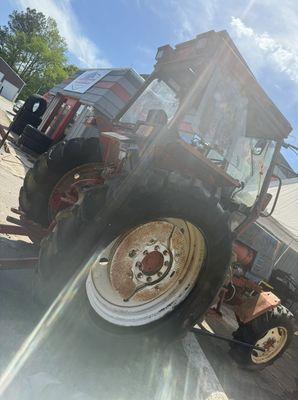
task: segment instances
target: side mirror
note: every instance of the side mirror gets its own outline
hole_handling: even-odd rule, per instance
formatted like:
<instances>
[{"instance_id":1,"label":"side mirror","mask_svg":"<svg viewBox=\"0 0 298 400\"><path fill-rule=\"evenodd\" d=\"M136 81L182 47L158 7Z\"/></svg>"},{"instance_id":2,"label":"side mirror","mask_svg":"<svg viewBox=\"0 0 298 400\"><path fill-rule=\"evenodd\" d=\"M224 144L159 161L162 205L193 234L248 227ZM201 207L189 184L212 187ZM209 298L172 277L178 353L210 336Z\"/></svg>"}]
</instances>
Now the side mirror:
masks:
<instances>
[{"instance_id":1,"label":"side mirror","mask_svg":"<svg viewBox=\"0 0 298 400\"><path fill-rule=\"evenodd\" d=\"M266 194L263 200L261 207L261 216L264 217L268 217L272 215L274 211L280 194L282 183L281 178L275 175L272 175L271 179L277 180L278 181L278 185L277 190L273 203L272 207L269 213L265 212L267 213L264 212L266 208L272 199L273 195L269 193Z\"/></svg>"}]
</instances>

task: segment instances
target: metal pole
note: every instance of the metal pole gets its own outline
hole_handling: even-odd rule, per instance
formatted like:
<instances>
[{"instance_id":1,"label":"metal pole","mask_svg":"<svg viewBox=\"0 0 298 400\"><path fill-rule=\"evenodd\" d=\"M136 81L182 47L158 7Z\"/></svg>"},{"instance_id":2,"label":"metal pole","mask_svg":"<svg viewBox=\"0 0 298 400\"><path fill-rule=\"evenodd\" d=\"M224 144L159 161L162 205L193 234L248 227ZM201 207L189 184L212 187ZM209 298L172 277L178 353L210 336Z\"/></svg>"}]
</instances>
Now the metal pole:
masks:
<instances>
[{"instance_id":1,"label":"metal pole","mask_svg":"<svg viewBox=\"0 0 298 400\"><path fill-rule=\"evenodd\" d=\"M13 122L13 120L10 124L6 133L2 138L0 145L0 149L1 149L7 139L9 134L11 130L11 127ZM4 132L4 129L2 127L0 128L3 129Z\"/></svg>"},{"instance_id":2,"label":"metal pole","mask_svg":"<svg viewBox=\"0 0 298 400\"><path fill-rule=\"evenodd\" d=\"M228 338L224 336L209 332L205 330L196 328L194 328L191 330L195 333L212 337L225 341L232 343L234 343L246 347L260 351L265 352L265 349L261 347L255 346L251 344L234 339Z\"/></svg>"}]
</instances>

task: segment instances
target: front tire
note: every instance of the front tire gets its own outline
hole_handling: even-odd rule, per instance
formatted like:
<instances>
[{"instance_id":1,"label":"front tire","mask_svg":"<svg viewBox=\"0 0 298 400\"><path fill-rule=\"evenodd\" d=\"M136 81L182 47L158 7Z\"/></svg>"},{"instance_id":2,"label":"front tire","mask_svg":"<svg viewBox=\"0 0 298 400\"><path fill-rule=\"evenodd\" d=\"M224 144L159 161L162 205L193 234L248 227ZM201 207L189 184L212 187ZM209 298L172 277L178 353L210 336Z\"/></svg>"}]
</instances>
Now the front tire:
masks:
<instances>
[{"instance_id":1,"label":"front tire","mask_svg":"<svg viewBox=\"0 0 298 400\"><path fill-rule=\"evenodd\" d=\"M273 310L269 311L257 318L246 324L240 325L237 331L233 335L235 339L246 342L265 349L264 352L253 349L248 349L245 347L237 345L233 345L230 354L235 361L242 367L251 370L260 370L274 363L286 350L290 344L294 334L294 318L292 313L285 307L281 305L277 305Z\"/></svg>"},{"instance_id":2,"label":"front tire","mask_svg":"<svg viewBox=\"0 0 298 400\"><path fill-rule=\"evenodd\" d=\"M42 299L51 301L67 283L76 271L83 269L89 259L98 259L97 251L108 247L117 238L122 238L134 229L156 221L163 221L169 219L182 219L199 231L206 244L207 251L199 272L194 281L186 284L187 298L179 292L182 301L177 301L175 307L168 301L165 312L160 312L160 317L156 318L157 312L151 322L147 319L133 323L128 317L127 321L104 318L112 323L113 327L121 330L133 328L142 331L157 324L170 325L178 333L182 329L188 329L201 319L214 299L223 281L231 256L231 237L225 213L219 206L212 204L199 188L186 188L175 182L175 184L167 184L150 193L144 186L134 187L129 196L114 208L110 204L110 197L106 198L107 190L105 186L89 192L85 197L81 205L72 209L58 215L58 222L51 235L42 241L38 274L38 291ZM118 290L123 291L121 287L123 280L119 279L118 284ZM91 304L96 312L95 304L91 300ZM91 299L90 287L87 295ZM164 311L161 303L159 311ZM97 313L102 317L105 312ZM87 282L90 284L90 274Z\"/></svg>"}]
</instances>

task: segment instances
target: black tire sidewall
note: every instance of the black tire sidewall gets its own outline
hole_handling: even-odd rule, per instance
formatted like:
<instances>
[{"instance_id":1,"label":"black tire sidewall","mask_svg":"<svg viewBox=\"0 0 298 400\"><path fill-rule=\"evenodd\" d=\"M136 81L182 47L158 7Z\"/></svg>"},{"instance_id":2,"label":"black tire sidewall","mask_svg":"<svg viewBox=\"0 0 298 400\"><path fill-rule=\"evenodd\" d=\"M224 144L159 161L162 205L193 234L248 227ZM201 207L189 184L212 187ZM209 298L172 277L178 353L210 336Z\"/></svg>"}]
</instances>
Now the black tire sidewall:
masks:
<instances>
[{"instance_id":1,"label":"black tire sidewall","mask_svg":"<svg viewBox=\"0 0 298 400\"><path fill-rule=\"evenodd\" d=\"M67 282L76 271L86 262L93 250L94 246L104 248L118 236L132 227L157 219L170 218L181 218L190 222L201 230L205 238L208 249L205 262L194 287L186 299L176 307L174 311L157 321L157 325L163 324L175 329L184 329L189 328L199 321L212 303L222 284L231 256L231 237L226 216L218 206L212 206L208 200L202 195L193 197L185 192L173 189L155 193L145 193L129 198L107 218L106 211L102 210L96 220L72 223L68 219L69 228L59 234L59 226L55 227L58 231L52 233L53 239L49 238L41 248L40 262L41 276L43 268L49 269L39 284L47 286L63 281ZM141 331L152 328L156 323L152 323L145 327L140 327ZM49 250L50 246L59 251L54 255ZM48 271L55 265L52 275ZM42 288L41 293L46 293Z\"/></svg>"}]
</instances>

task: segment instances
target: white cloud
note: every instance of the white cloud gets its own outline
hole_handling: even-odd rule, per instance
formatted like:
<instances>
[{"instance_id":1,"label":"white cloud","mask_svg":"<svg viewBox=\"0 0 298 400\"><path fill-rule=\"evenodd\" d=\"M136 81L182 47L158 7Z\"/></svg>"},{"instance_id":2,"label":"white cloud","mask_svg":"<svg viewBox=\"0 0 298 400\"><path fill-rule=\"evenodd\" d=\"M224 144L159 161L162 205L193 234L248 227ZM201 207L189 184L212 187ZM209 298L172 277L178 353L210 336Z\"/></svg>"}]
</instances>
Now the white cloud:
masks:
<instances>
[{"instance_id":1,"label":"white cloud","mask_svg":"<svg viewBox=\"0 0 298 400\"><path fill-rule=\"evenodd\" d=\"M263 33L256 33L252 28L245 25L243 21L239 18L232 17L231 24L232 27L235 31L236 35L240 38L244 37L248 37L252 41L252 45L254 45L261 50L268 59L270 61L274 64L275 68L282 72L286 73L290 79L296 83L298 83L298 50L294 48L288 47L283 44L265 32Z\"/></svg>"},{"instance_id":2,"label":"white cloud","mask_svg":"<svg viewBox=\"0 0 298 400\"><path fill-rule=\"evenodd\" d=\"M95 67L106 67L110 66L110 62L101 55L101 51L94 42L84 35L71 5L71 0L16 0L20 7L24 9L27 7L34 8L55 19L57 23L61 36L63 36L67 44L69 52L73 54L78 59L81 66L90 68Z\"/></svg>"}]
</instances>

